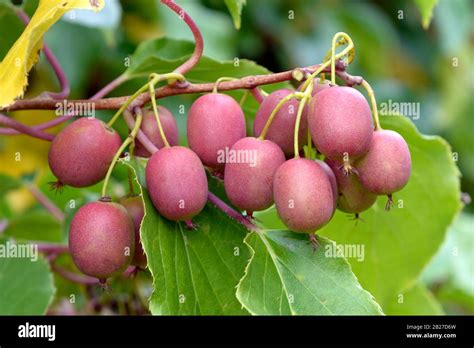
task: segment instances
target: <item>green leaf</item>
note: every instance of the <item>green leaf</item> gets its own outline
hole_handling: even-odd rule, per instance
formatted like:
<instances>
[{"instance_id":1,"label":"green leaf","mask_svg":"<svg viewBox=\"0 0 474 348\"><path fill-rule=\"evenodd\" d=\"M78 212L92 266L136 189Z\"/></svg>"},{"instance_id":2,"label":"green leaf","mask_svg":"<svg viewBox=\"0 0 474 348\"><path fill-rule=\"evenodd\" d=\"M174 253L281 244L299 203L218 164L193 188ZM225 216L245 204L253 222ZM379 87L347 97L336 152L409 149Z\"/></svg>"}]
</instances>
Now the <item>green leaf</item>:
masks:
<instances>
[{"instance_id":1,"label":"green leaf","mask_svg":"<svg viewBox=\"0 0 474 348\"><path fill-rule=\"evenodd\" d=\"M50 271L47 261L40 257L36 259L32 258L6 257L0 254L0 315L41 315L46 313L48 307L52 301L54 296L55 290L52 273ZM9 241L0 242L0 253L8 250L12 250L18 246Z\"/></svg>"},{"instance_id":2,"label":"green leaf","mask_svg":"<svg viewBox=\"0 0 474 348\"><path fill-rule=\"evenodd\" d=\"M470 298L470 306L474 308L474 259L472 255L472 250L474 250L474 216L469 214L463 213L458 218L449 231L446 239L442 247L423 273L422 280L436 288L438 292L442 292L444 298L448 299L448 293L467 300L462 301L468 303Z\"/></svg>"},{"instance_id":3,"label":"green leaf","mask_svg":"<svg viewBox=\"0 0 474 348\"><path fill-rule=\"evenodd\" d=\"M193 52L194 48L194 44L188 41L176 40L165 38L145 41L140 44L131 58L131 64L126 71L125 74L128 78L147 77L152 73L166 73L173 70L188 59ZM197 66L186 74L186 78L190 81L196 83L200 83L213 82L222 76L235 77L244 77L250 75L269 74L269 70L247 59L231 60L218 60L205 56L203 56Z\"/></svg>"},{"instance_id":4,"label":"green leaf","mask_svg":"<svg viewBox=\"0 0 474 348\"><path fill-rule=\"evenodd\" d=\"M400 294L394 296L391 300L387 301L384 307L385 313L389 315L442 315L444 314L441 306L426 287L420 283L416 283L413 287Z\"/></svg>"},{"instance_id":5,"label":"green leaf","mask_svg":"<svg viewBox=\"0 0 474 348\"><path fill-rule=\"evenodd\" d=\"M419 10L421 14L422 18L422 25L424 29L428 29L432 18L434 8L438 1L439 0L415 0L415 3Z\"/></svg>"},{"instance_id":6,"label":"green leaf","mask_svg":"<svg viewBox=\"0 0 474 348\"><path fill-rule=\"evenodd\" d=\"M183 223L172 222L160 216L155 209L146 191L142 190L146 213L141 228L141 238L148 260L148 265L154 280L154 291L150 299L150 309L153 314L168 315L243 315L248 314L237 300L235 294L235 289L243 273L249 257L249 252L243 241L246 233L246 229L210 204L192 221L198 225L198 230L188 230ZM132 166L138 173L138 178L143 186L143 162L133 161L123 163Z\"/></svg>"},{"instance_id":7,"label":"green leaf","mask_svg":"<svg viewBox=\"0 0 474 348\"><path fill-rule=\"evenodd\" d=\"M245 241L252 251L252 258L249 263L244 277L238 285L237 296L242 304L253 314L264 315L319 315L338 314L342 315L357 314L361 315L374 314L382 314L381 308L374 300L371 294L361 288L347 261L333 252L335 243L325 238L319 237L319 246L315 251L308 241L308 236L287 231L266 231L261 233L254 232L248 235Z\"/></svg>"},{"instance_id":8,"label":"green leaf","mask_svg":"<svg viewBox=\"0 0 474 348\"><path fill-rule=\"evenodd\" d=\"M246 0L225 0L225 3L233 19L234 25L237 30L239 30L241 26L241 15L243 6L246 5Z\"/></svg>"},{"instance_id":9,"label":"green leaf","mask_svg":"<svg viewBox=\"0 0 474 348\"><path fill-rule=\"evenodd\" d=\"M452 158L451 149L444 139L436 136L425 136L419 133L411 121L402 116L386 116L381 119L383 128L396 130L404 137L409 146L412 159L412 175L406 187L393 195L396 205L403 203L403 208L395 207L387 213L384 209L386 198L380 197L372 208L361 214L363 220L356 224L347 214L337 211L331 222L318 232L340 244L349 245L364 245L365 255L363 262L353 258L348 258L353 270L363 287L372 293L384 309L384 302L389 300L394 294L398 294L414 285L420 274L439 248L445 237L446 231L461 209L460 194L459 172ZM270 209L255 216L268 228L280 228L281 224L274 209Z\"/></svg>"},{"instance_id":10,"label":"green leaf","mask_svg":"<svg viewBox=\"0 0 474 348\"><path fill-rule=\"evenodd\" d=\"M145 78L152 73L156 73L160 74L175 70L179 65L186 61L193 52L194 46L191 42L163 38L161 39L149 40L141 43L131 58L131 64L125 73L126 78ZM198 65L186 74L186 79L194 83L205 83L214 82L222 76L239 78L251 75L262 75L269 74L270 71L252 61L245 59L241 59L234 61L222 61L203 56ZM252 132L251 121L254 117L259 104L249 95L242 106L248 121L247 127L250 135ZM291 85L287 82L263 86L264 91L270 92L279 88L291 88ZM243 95L244 91L232 91L227 93L239 101Z\"/></svg>"},{"instance_id":11,"label":"green leaf","mask_svg":"<svg viewBox=\"0 0 474 348\"><path fill-rule=\"evenodd\" d=\"M16 215L9 220L6 230L4 231L5 235L12 237L17 240L33 240L55 242L62 242L62 234L61 225L49 212L42 210L32 210L19 215Z\"/></svg>"}]
</instances>

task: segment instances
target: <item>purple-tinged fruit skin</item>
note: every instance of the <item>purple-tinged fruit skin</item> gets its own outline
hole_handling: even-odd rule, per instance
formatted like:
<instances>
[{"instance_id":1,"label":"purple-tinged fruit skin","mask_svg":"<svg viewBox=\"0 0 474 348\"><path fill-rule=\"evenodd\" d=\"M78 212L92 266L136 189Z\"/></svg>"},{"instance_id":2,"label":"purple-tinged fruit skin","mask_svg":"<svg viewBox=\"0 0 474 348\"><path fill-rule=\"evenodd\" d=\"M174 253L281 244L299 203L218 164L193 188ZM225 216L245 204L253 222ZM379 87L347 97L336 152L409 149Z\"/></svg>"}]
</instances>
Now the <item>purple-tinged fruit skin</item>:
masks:
<instances>
[{"instance_id":1,"label":"purple-tinged fruit skin","mask_svg":"<svg viewBox=\"0 0 474 348\"><path fill-rule=\"evenodd\" d=\"M285 225L291 230L295 232L299 232L310 233L314 232L330 221L334 211L334 197L331 183L325 171L313 160L301 158L294 158L287 161L279 167L275 175L273 189L275 202L278 215Z\"/></svg>"},{"instance_id":2,"label":"purple-tinged fruit skin","mask_svg":"<svg viewBox=\"0 0 474 348\"><path fill-rule=\"evenodd\" d=\"M133 257L134 253L135 240L134 235L134 228L132 219L123 206L117 203L100 201L89 203L80 208L74 216L70 225L69 238L69 247L73 261L80 271L87 275L100 279L106 279L119 274L128 267Z\"/></svg>"},{"instance_id":3,"label":"purple-tinged fruit skin","mask_svg":"<svg viewBox=\"0 0 474 348\"><path fill-rule=\"evenodd\" d=\"M187 135L189 147L197 154L205 166L215 169L222 169L226 163L219 163L219 151L225 151L225 148L230 149L236 141L246 136L246 132L245 117L241 107L233 98L227 95L219 93L211 93L199 97L192 105L189 111L187 125Z\"/></svg>"},{"instance_id":4,"label":"purple-tinged fruit skin","mask_svg":"<svg viewBox=\"0 0 474 348\"><path fill-rule=\"evenodd\" d=\"M290 156L294 154L294 131L299 103L297 99L291 99L284 104L275 116L270 126L265 138L272 141L281 147L286 156ZM260 105L255 117L253 128L254 136L259 137L265 126L265 125L273 110L282 99L295 91L287 89L279 89L268 95ZM303 113L300 123L299 134L299 149L303 147L306 137L307 126L306 113Z\"/></svg>"},{"instance_id":5,"label":"purple-tinged fruit skin","mask_svg":"<svg viewBox=\"0 0 474 348\"><path fill-rule=\"evenodd\" d=\"M389 195L402 189L408 182L411 172L411 155L407 144L403 137L397 132L390 130L379 130L374 133L370 147L368 152L354 164L358 171L361 182L364 187L375 194L380 195Z\"/></svg>"},{"instance_id":6,"label":"purple-tinged fruit skin","mask_svg":"<svg viewBox=\"0 0 474 348\"><path fill-rule=\"evenodd\" d=\"M135 250L133 258L131 264L137 266L141 268L145 268L147 264L147 259L142 246L140 234L140 228L144 215L144 208L143 203L141 197L137 196L132 196L130 197L125 197L119 200L119 203L124 206L131 217L133 221L134 225L135 239Z\"/></svg>"},{"instance_id":7,"label":"purple-tinged fruit skin","mask_svg":"<svg viewBox=\"0 0 474 348\"><path fill-rule=\"evenodd\" d=\"M202 210L206 204L208 193L208 184L205 170L199 158L193 151L188 148L180 146L166 147L154 153L148 161L146 168L146 176L147 190L154 205L158 212L169 220L178 221L185 221L190 220Z\"/></svg>"},{"instance_id":8,"label":"purple-tinged fruit skin","mask_svg":"<svg viewBox=\"0 0 474 348\"><path fill-rule=\"evenodd\" d=\"M371 115L371 111L368 103L364 96L354 88L334 86L325 89L316 94L312 99L309 106L308 117L308 123L312 139L319 151L329 158L339 160L343 160L345 153L349 156L350 160L354 160L367 152L371 141L374 128Z\"/></svg>"},{"instance_id":9,"label":"purple-tinged fruit skin","mask_svg":"<svg viewBox=\"0 0 474 348\"><path fill-rule=\"evenodd\" d=\"M333 202L334 200L333 208L335 212L335 210L337 206L338 194L338 186L336 176L331 167L325 162L321 160L316 159L315 162L319 165L320 165L328 177L329 181L330 181L333 194Z\"/></svg>"},{"instance_id":10,"label":"purple-tinged fruit skin","mask_svg":"<svg viewBox=\"0 0 474 348\"><path fill-rule=\"evenodd\" d=\"M369 191L364 187L362 185L357 175L344 175L342 168L342 163L334 160L326 159L327 164L330 166L335 174L337 182L338 192L337 208L342 211L348 213L353 213L358 214L368 209L376 202L377 196Z\"/></svg>"},{"instance_id":11,"label":"purple-tinged fruit skin","mask_svg":"<svg viewBox=\"0 0 474 348\"><path fill-rule=\"evenodd\" d=\"M269 140L262 140L252 137L246 137L236 142L231 150L235 153L241 153L254 154L255 163L242 162L238 163L227 163L225 167L224 184L227 196L232 203L239 208L248 212L260 211L270 207L273 203L273 194L272 190L274 175L279 166L284 163L285 157L283 152L278 145Z\"/></svg>"},{"instance_id":12,"label":"purple-tinged fruit skin","mask_svg":"<svg viewBox=\"0 0 474 348\"><path fill-rule=\"evenodd\" d=\"M121 141L120 137L116 131L108 127L103 121L93 118L91 119L84 117L73 122L66 127L56 136L51 144L48 155L49 166L54 174L58 179L60 183L75 187L85 187L93 185L103 180L108 170L110 164L115 154L121 145Z\"/></svg>"},{"instance_id":13,"label":"purple-tinged fruit skin","mask_svg":"<svg viewBox=\"0 0 474 348\"><path fill-rule=\"evenodd\" d=\"M176 120L171 112L166 108L162 106L158 106L158 112L165 136L171 147L179 144L179 133ZM161 137L155 115L152 109L144 112L141 128L143 132L159 150L164 147L164 143ZM140 143L138 139L135 142L135 147L134 154L138 156L147 158L151 156L150 152Z\"/></svg>"}]
</instances>

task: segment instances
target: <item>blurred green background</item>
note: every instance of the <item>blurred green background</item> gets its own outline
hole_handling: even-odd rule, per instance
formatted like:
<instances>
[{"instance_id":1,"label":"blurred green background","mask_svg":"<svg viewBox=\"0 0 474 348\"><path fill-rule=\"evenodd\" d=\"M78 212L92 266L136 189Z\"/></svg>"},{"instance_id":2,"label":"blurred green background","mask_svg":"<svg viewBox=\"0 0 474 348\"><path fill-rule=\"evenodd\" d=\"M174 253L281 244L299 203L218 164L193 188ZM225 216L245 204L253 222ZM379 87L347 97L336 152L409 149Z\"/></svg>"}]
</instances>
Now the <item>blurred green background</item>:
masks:
<instances>
[{"instance_id":1,"label":"blurred green background","mask_svg":"<svg viewBox=\"0 0 474 348\"><path fill-rule=\"evenodd\" d=\"M420 7L432 1L386 1L248 0L243 9L241 29L236 30L224 1L216 0L185 0L179 2L198 24L204 36L206 55L219 59L249 58L273 71L281 71L321 62L329 48L330 39L338 31L348 32L356 46L356 56L348 71L355 75L361 75L371 83L379 104L390 100L400 102L414 102L420 105L420 119L413 120L420 131L426 134L441 135L450 143L462 174L462 189L467 203L474 194L474 163L473 62L472 58L474 38L473 22L474 2L467 0L441 0L437 2L429 28L423 29ZM73 18L67 14L46 34L46 41L61 63L71 83L71 98L89 97L125 70L124 64L140 42L151 38L166 37L191 40L192 36L188 29L176 15L153 0L107 0L106 9L93 19L87 12L76 11ZM474 207L468 203L463 212L452 227L442 249L426 269L422 278L448 314L474 314ZM46 164L47 144L22 136L13 138L0 137L0 159L3 173L16 176L44 170ZM2 217L21 219L38 207L26 191L12 191L1 200ZM22 25L2 3L0 2L0 60L22 31ZM29 98L45 89L57 89L54 75L43 57L31 74L30 79ZM31 154L27 160L28 165L19 169L9 163L8 154L11 149L27 148ZM14 117L25 123L37 123L51 118L51 112L36 112L33 121L30 112L17 112ZM172 109L181 104L190 105L192 96L167 98L163 103ZM143 81L130 82L114 91L112 95L131 94ZM31 14L38 1L25 1L25 9ZM468 250L468 259L456 257L460 249ZM185 128L185 117L178 121L181 129ZM109 118L110 113L101 112L101 117ZM67 196L60 200L65 205ZM41 178L43 184L49 179Z\"/></svg>"}]
</instances>

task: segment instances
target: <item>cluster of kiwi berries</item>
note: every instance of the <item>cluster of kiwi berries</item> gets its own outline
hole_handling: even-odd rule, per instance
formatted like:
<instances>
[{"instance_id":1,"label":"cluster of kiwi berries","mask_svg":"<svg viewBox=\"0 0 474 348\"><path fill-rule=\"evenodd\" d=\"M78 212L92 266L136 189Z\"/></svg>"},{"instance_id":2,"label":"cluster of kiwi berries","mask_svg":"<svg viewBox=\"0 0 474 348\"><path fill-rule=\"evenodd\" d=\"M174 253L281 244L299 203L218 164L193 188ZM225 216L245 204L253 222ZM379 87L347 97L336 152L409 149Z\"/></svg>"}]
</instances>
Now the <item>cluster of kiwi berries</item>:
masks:
<instances>
[{"instance_id":1,"label":"cluster of kiwi berries","mask_svg":"<svg viewBox=\"0 0 474 348\"><path fill-rule=\"evenodd\" d=\"M261 133L276 106L293 91L286 89L277 90L265 97L258 110L253 126L254 136L246 136L245 116L239 103L226 94L215 92L201 96L192 105L188 113L187 134L189 147L178 146L178 128L172 113L162 106L157 107L163 133L161 135L154 111L144 112L141 129L159 150L152 154L136 139L134 156L149 157L146 168L146 189L157 211L168 220L183 221L192 226L191 219L203 209L208 197L208 183L205 168L223 180L226 193L230 202L251 218L253 212L264 210L275 204L279 217L291 231L313 233L330 221L336 209L357 215L373 205L378 195L387 195L391 203L392 194L405 186L410 175L411 165L409 149L402 136L395 132L374 127L370 107L364 96L354 88L337 86L315 78L310 101L301 116L298 150L302 150L308 129L318 155L316 159L304 158L294 152L294 132L300 100L288 99L275 114L265 134ZM116 204L104 196L100 201L86 204L75 214L70 227L69 244L74 262L83 273L102 280L121 273L130 264L145 268L146 260L140 241L140 224L144 214L141 197L125 197ZM104 179L113 158L121 145L121 139L115 131L98 119L80 118L69 125L56 136L49 151L49 165L61 185L84 187L95 184ZM234 158L252 158L252 161L222 161L222 152L247 155Z\"/></svg>"}]
</instances>

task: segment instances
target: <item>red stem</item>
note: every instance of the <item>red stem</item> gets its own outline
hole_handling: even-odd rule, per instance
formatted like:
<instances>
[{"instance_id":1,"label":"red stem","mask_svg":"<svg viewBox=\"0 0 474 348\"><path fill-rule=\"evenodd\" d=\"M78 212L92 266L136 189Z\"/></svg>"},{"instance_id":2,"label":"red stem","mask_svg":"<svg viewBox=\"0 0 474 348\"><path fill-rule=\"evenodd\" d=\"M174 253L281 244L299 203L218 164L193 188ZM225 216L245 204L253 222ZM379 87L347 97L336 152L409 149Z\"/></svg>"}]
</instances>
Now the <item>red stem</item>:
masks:
<instances>
[{"instance_id":1,"label":"red stem","mask_svg":"<svg viewBox=\"0 0 474 348\"><path fill-rule=\"evenodd\" d=\"M208 201L213 204L219 209L225 213L231 218L237 220L241 224L247 228L248 230L258 232L262 230L259 227L252 223L238 212L224 202L219 198L212 193L210 191L208 194Z\"/></svg>"},{"instance_id":2,"label":"red stem","mask_svg":"<svg viewBox=\"0 0 474 348\"><path fill-rule=\"evenodd\" d=\"M69 249L68 246L64 245L52 244L38 242L30 241L30 243L37 246L38 247L38 251L41 252L49 254L58 254L69 253Z\"/></svg>"},{"instance_id":3,"label":"red stem","mask_svg":"<svg viewBox=\"0 0 474 348\"><path fill-rule=\"evenodd\" d=\"M30 127L28 127L30 130L39 131L47 129L52 128L70 119L72 117L70 116L61 116L52 120ZM19 135L23 134L23 133L14 129L10 128L3 128L5 129L0 129L0 135Z\"/></svg>"},{"instance_id":4,"label":"red stem","mask_svg":"<svg viewBox=\"0 0 474 348\"><path fill-rule=\"evenodd\" d=\"M144 133L140 130L139 130L137 134L137 138L140 142L146 149L146 150L152 154L157 151L159 150ZM135 121L131 112L128 110L124 110L123 116L130 130L134 129ZM141 108L135 108L135 113L140 112L141 112Z\"/></svg>"},{"instance_id":5,"label":"red stem","mask_svg":"<svg viewBox=\"0 0 474 348\"><path fill-rule=\"evenodd\" d=\"M203 38L199 29L195 23L189 15L177 4L172 0L161 0L161 2L167 6L181 17L188 26L192 33L194 37L195 45L194 51L191 57L179 67L174 70L179 73L184 74L192 69L199 62L203 52L204 43Z\"/></svg>"},{"instance_id":6,"label":"red stem","mask_svg":"<svg viewBox=\"0 0 474 348\"><path fill-rule=\"evenodd\" d=\"M54 135L44 132L40 130L29 127L13 119L2 114L0 114L0 124L12 128L21 133L26 134L39 139L47 141L51 141L54 139Z\"/></svg>"},{"instance_id":7,"label":"red stem","mask_svg":"<svg viewBox=\"0 0 474 348\"><path fill-rule=\"evenodd\" d=\"M29 190L39 203L53 215L59 222L63 222L65 218L65 216L63 212L47 197L35 186L33 185L27 185L28 190Z\"/></svg>"},{"instance_id":8,"label":"red stem","mask_svg":"<svg viewBox=\"0 0 474 348\"><path fill-rule=\"evenodd\" d=\"M51 262L51 268L52 270L63 278L75 283L87 285L92 285L99 284L99 280L88 276L75 273L67 270L57 265L53 262Z\"/></svg>"},{"instance_id":9,"label":"red stem","mask_svg":"<svg viewBox=\"0 0 474 348\"><path fill-rule=\"evenodd\" d=\"M127 81L127 79L126 75L122 74L110 82L100 90L91 97L90 96L90 100L97 100L102 98L108 94L113 90L119 86L126 81Z\"/></svg>"},{"instance_id":10,"label":"red stem","mask_svg":"<svg viewBox=\"0 0 474 348\"><path fill-rule=\"evenodd\" d=\"M261 104L265 98L265 97L262 93L261 89L257 87L250 89L250 93L251 92L253 96L259 104Z\"/></svg>"}]
</instances>

